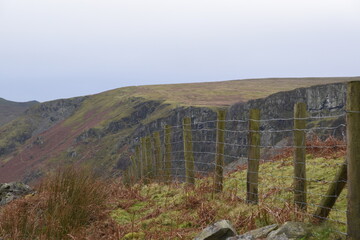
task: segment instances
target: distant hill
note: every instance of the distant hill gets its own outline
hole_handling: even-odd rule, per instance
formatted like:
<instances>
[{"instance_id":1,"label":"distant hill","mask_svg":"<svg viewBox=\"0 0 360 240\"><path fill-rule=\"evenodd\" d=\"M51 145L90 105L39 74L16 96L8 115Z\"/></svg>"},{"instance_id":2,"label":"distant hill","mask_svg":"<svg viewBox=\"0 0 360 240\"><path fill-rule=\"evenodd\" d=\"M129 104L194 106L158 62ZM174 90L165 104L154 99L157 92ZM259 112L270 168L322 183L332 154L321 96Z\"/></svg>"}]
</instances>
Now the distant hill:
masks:
<instances>
[{"instance_id":1,"label":"distant hill","mask_svg":"<svg viewBox=\"0 0 360 240\"><path fill-rule=\"evenodd\" d=\"M38 103L37 101L21 102L15 102L6 100L2 98L0 98L0 126L1 126L13 120L19 116L23 113L30 107Z\"/></svg>"},{"instance_id":2,"label":"distant hill","mask_svg":"<svg viewBox=\"0 0 360 240\"><path fill-rule=\"evenodd\" d=\"M50 169L67 164L74 163L86 165L96 169L99 173L107 175L117 175L120 169L125 168L134 143L133 140L160 129L163 124L180 125L182 116L189 115L199 119L207 119L216 117L215 109L219 107L228 108L237 103L245 103L251 100L267 97L275 93L292 90L299 88L355 80L360 80L359 76L353 78L312 78L262 79L240 80L217 82L127 87L116 89L93 95L68 99L62 99L33 105L17 118L0 127L0 182L19 180L30 182L41 176Z\"/></svg>"}]
</instances>

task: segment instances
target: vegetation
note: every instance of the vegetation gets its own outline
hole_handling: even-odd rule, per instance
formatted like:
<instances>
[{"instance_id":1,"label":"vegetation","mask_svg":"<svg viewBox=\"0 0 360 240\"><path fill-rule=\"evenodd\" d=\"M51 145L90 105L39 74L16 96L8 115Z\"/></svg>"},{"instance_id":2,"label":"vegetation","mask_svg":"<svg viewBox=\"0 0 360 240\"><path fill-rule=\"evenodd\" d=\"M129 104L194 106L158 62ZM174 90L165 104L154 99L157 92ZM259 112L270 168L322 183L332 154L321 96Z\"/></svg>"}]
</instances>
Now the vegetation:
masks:
<instances>
[{"instance_id":1,"label":"vegetation","mask_svg":"<svg viewBox=\"0 0 360 240\"><path fill-rule=\"evenodd\" d=\"M220 193L213 193L213 179L209 177L199 177L194 187L179 183L166 184L153 182L147 185L140 183L130 186L126 186L119 182L107 183L98 179L86 171L82 171L71 168L53 174L41 183L36 194L14 202L0 210L0 235L12 239L126 239L190 239L209 224L221 219L228 219L233 223L239 233L274 223L281 223L291 220L299 220L312 223L311 213L315 212L316 206L320 201L322 195L326 193L327 188L343 158L330 153L325 155L317 150L307 156L308 199L309 205L307 214L296 211L292 203L292 159L284 154L284 158L275 158L270 162L260 164L260 174L259 205L249 205L245 203L246 189L246 168L241 166L227 175L224 180L224 191ZM337 239L341 236L336 231L345 231L345 226L334 221L345 221L346 197L346 189L340 197L327 223L314 227L312 236L303 239Z\"/></svg>"},{"instance_id":2,"label":"vegetation","mask_svg":"<svg viewBox=\"0 0 360 240\"><path fill-rule=\"evenodd\" d=\"M106 220L103 216L106 205L106 197L107 193L104 188L104 185L89 172L84 170L77 170L73 167L69 167L52 174L43 180L37 189L37 193L16 201L4 207L0 212L0 235L6 239L70 239L73 235L78 237L85 227L89 227L93 223L100 220Z\"/></svg>"}]
</instances>

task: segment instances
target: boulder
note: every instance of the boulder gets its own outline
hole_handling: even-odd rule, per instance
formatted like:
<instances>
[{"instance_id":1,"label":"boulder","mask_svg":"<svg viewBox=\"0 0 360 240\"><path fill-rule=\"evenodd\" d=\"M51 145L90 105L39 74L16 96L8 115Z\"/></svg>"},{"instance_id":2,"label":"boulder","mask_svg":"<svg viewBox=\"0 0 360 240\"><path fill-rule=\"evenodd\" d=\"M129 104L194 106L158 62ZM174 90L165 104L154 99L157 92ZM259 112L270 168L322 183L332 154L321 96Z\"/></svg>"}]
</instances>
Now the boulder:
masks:
<instances>
[{"instance_id":1,"label":"boulder","mask_svg":"<svg viewBox=\"0 0 360 240\"><path fill-rule=\"evenodd\" d=\"M297 222L287 222L284 224L276 230L271 232L266 239L271 240L275 240L292 239L296 239L304 237L308 235L309 234L309 230L306 224L305 223Z\"/></svg>"},{"instance_id":2,"label":"boulder","mask_svg":"<svg viewBox=\"0 0 360 240\"><path fill-rule=\"evenodd\" d=\"M236 231L228 220L222 220L220 221L215 223L205 228L198 236L193 239L195 240L225 240L229 238L230 237L237 235Z\"/></svg>"},{"instance_id":3,"label":"boulder","mask_svg":"<svg viewBox=\"0 0 360 240\"><path fill-rule=\"evenodd\" d=\"M257 239L252 236L253 235L246 234L242 234L244 235L240 235L228 238L225 240L255 240Z\"/></svg>"},{"instance_id":4,"label":"boulder","mask_svg":"<svg viewBox=\"0 0 360 240\"><path fill-rule=\"evenodd\" d=\"M285 233L280 234L282 235L278 235L271 239L276 240L291 240L293 239L289 239L286 235Z\"/></svg>"},{"instance_id":5,"label":"boulder","mask_svg":"<svg viewBox=\"0 0 360 240\"><path fill-rule=\"evenodd\" d=\"M4 205L12 201L13 200L28 194L32 193L33 191L29 186L23 183L19 182L13 182L9 183L0 183L0 206Z\"/></svg>"},{"instance_id":6,"label":"boulder","mask_svg":"<svg viewBox=\"0 0 360 240\"><path fill-rule=\"evenodd\" d=\"M257 229L251 231L246 233L247 234L253 236L255 239L260 238L266 238L270 232L271 232L277 229L278 227L277 223L272 225L270 225Z\"/></svg>"},{"instance_id":7,"label":"boulder","mask_svg":"<svg viewBox=\"0 0 360 240\"><path fill-rule=\"evenodd\" d=\"M250 231L242 235L237 236L228 238L227 240L248 240L263 239L267 237L269 233L273 231L278 228L278 226L277 224L273 224L273 225L266 226L261 228Z\"/></svg>"}]
</instances>

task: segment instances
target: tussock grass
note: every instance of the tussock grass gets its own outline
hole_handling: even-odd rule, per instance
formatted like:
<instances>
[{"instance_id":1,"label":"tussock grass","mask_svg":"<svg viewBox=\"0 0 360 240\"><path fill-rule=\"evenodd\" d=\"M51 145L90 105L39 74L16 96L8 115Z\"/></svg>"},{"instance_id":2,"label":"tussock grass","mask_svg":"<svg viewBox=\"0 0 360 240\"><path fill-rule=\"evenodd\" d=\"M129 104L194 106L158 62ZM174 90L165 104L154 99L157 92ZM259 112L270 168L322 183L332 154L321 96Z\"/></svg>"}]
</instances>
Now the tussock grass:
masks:
<instances>
[{"instance_id":1,"label":"tussock grass","mask_svg":"<svg viewBox=\"0 0 360 240\"><path fill-rule=\"evenodd\" d=\"M106 206L106 194L104 184L99 180L90 172L82 169L78 170L73 167L70 167L60 170L43 180L37 189L37 193L33 196L28 196L12 203L4 207L0 212L0 234L7 239L69 239L72 234L78 232L83 228L89 225L100 217Z\"/></svg>"}]
</instances>

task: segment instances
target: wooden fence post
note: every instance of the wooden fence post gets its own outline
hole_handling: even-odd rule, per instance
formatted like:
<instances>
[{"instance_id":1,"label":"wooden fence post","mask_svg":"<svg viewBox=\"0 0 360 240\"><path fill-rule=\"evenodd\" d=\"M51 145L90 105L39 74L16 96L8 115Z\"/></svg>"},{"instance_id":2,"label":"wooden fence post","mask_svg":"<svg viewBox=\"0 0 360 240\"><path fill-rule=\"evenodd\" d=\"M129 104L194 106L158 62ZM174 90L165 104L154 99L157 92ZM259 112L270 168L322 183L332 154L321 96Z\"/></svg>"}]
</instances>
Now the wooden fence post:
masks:
<instances>
[{"instance_id":1,"label":"wooden fence post","mask_svg":"<svg viewBox=\"0 0 360 240\"><path fill-rule=\"evenodd\" d=\"M249 133L248 137L249 149L248 157L247 180L247 203L258 204L258 177L259 171L260 149L260 109L250 109L249 120Z\"/></svg>"},{"instance_id":2,"label":"wooden fence post","mask_svg":"<svg viewBox=\"0 0 360 240\"><path fill-rule=\"evenodd\" d=\"M140 146L136 146L135 149L135 159L137 164L136 175L137 180L141 179L142 177L142 170L143 166L141 165L143 165L141 159L141 151Z\"/></svg>"},{"instance_id":3,"label":"wooden fence post","mask_svg":"<svg viewBox=\"0 0 360 240\"><path fill-rule=\"evenodd\" d=\"M148 173L147 172L147 167L146 150L146 144L145 137L142 137L140 141L141 143L141 153L142 169L142 177L143 179L147 178Z\"/></svg>"},{"instance_id":4,"label":"wooden fence post","mask_svg":"<svg viewBox=\"0 0 360 240\"><path fill-rule=\"evenodd\" d=\"M313 217L316 223L320 223L324 222L327 218L329 214L337 199L341 193L345 186L347 181L347 161L345 161L339 170L333 181L329 187L328 191L322 199L316 211L313 215Z\"/></svg>"},{"instance_id":5,"label":"wooden fence post","mask_svg":"<svg viewBox=\"0 0 360 240\"><path fill-rule=\"evenodd\" d=\"M155 160L154 162L155 164L154 169L154 173L157 179L158 177L159 181L161 179L163 179L163 174L161 161L162 157L161 148L161 143L160 134L159 132L155 132L153 133L154 147L154 156Z\"/></svg>"},{"instance_id":6,"label":"wooden fence post","mask_svg":"<svg viewBox=\"0 0 360 240\"><path fill-rule=\"evenodd\" d=\"M226 111L224 110L220 110L218 111L217 132L216 155L216 160L214 181L215 185L214 188L215 192L221 192L223 189L223 179L224 159L224 155L225 129L225 123Z\"/></svg>"},{"instance_id":7,"label":"wooden fence post","mask_svg":"<svg viewBox=\"0 0 360 240\"><path fill-rule=\"evenodd\" d=\"M132 185L135 184L136 180L136 174L137 166L136 161L134 156L130 156L131 163L130 170L130 181Z\"/></svg>"},{"instance_id":8,"label":"wooden fence post","mask_svg":"<svg viewBox=\"0 0 360 240\"><path fill-rule=\"evenodd\" d=\"M306 181L306 135L305 131L306 125L306 119L307 115L306 108L306 103L297 103L294 107L294 145L295 149L294 160L294 202L297 208L302 209L300 210L306 211L307 207L307 197L306 188L307 190Z\"/></svg>"},{"instance_id":9,"label":"wooden fence post","mask_svg":"<svg viewBox=\"0 0 360 240\"><path fill-rule=\"evenodd\" d=\"M171 174L172 163L171 162L171 154L172 150L171 139L171 128L170 124L165 126L164 135L165 152L164 157L164 168L165 181L167 182L171 182L172 179Z\"/></svg>"},{"instance_id":10,"label":"wooden fence post","mask_svg":"<svg viewBox=\"0 0 360 240\"><path fill-rule=\"evenodd\" d=\"M346 108L347 112L346 116L347 120L347 140L348 182L348 201L347 218L348 230L347 228L348 239L352 240L356 240L360 239L360 81L353 81L348 83L347 90L347 101Z\"/></svg>"},{"instance_id":11,"label":"wooden fence post","mask_svg":"<svg viewBox=\"0 0 360 240\"><path fill-rule=\"evenodd\" d=\"M152 178L154 177L154 173L153 171L154 167L153 162L153 156L152 151L151 140L150 136L146 136L148 137L145 137L146 149L146 154L147 176L148 178Z\"/></svg>"},{"instance_id":12,"label":"wooden fence post","mask_svg":"<svg viewBox=\"0 0 360 240\"><path fill-rule=\"evenodd\" d=\"M187 117L186 116L183 120L183 128L184 148L185 167L186 173L186 183L192 185L196 184L195 183L194 164L193 148L192 143L192 141L191 118Z\"/></svg>"}]
</instances>

